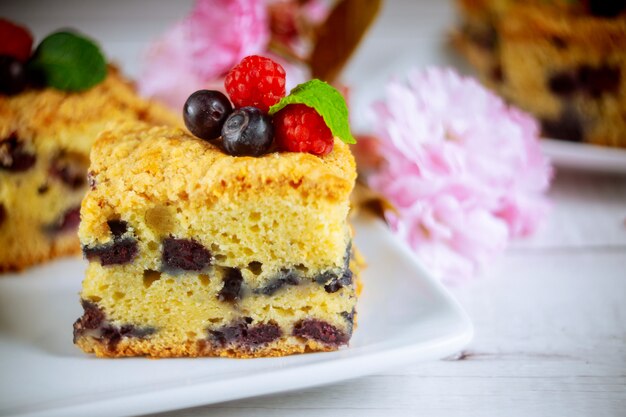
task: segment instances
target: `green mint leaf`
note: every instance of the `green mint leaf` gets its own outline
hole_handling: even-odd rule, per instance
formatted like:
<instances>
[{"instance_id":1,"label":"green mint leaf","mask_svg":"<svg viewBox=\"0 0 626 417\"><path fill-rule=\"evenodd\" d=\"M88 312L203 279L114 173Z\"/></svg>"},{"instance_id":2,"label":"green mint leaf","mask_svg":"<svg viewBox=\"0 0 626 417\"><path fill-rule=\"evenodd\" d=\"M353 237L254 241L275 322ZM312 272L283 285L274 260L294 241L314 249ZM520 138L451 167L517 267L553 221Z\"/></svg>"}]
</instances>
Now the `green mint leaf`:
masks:
<instances>
[{"instance_id":1,"label":"green mint leaf","mask_svg":"<svg viewBox=\"0 0 626 417\"><path fill-rule=\"evenodd\" d=\"M29 65L33 71L41 75L48 86L65 91L80 91L88 89L103 81L106 76L107 70L106 61L98 46L90 40L72 32L61 31L51 34L41 41Z\"/></svg>"},{"instance_id":2,"label":"green mint leaf","mask_svg":"<svg viewBox=\"0 0 626 417\"><path fill-rule=\"evenodd\" d=\"M321 115L334 136L338 137L345 143L352 144L357 143L350 131L347 105L342 95L334 88L328 84L317 79L314 79L299 85L292 89L289 95L283 98L276 104L270 108L269 114L273 115L285 107L290 104L304 104L315 109Z\"/></svg>"}]
</instances>

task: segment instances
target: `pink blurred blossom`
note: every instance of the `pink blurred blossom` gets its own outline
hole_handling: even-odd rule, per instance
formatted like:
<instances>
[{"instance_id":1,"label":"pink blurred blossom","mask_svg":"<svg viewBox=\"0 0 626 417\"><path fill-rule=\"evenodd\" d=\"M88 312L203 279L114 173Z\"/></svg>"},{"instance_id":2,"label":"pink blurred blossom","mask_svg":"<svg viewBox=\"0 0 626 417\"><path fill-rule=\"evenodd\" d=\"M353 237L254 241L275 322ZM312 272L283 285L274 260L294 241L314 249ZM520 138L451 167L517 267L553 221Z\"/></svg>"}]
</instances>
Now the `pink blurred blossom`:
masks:
<instances>
[{"instance_id":1,"label":"pink blurred blossom","mask_svg":"<svg viewBox=\"0 0 626 417\"><path fill-rule=\"evenodd\" d=\"M386 86L386 99L374 105L377 132L380 142L379 148L385 164L370 177L370 185L384 194L398 208L398 214L385 213L392 229L408 243L428 269L448 283L458 282L473 276L505 249L510 238L528 235L534 231L547 212L548 204L544 194L549 187L552 171L549 161L541 154L538 141L539 127L532 117L505 103L473 79L460 76L451 69L430 68L423 71L409 71L407 84L394 79Z\"/></svg>"},{"instance_id":2,"label":"pink blurred blossom","mask_svg":"<svg viewBox=\"0 0 626 417\"><path fill-rule=\"evenodd\" d=\"M226 72L246 56L256 54L263 54L266 50L270 35L265 0L197 0L190 14L171 28L159 39L152 44L147 53L143 70L138 82L139 90L142 95L155 98L174 108L181 108L187 97L194 91L202 88L223 89L221 79Z\"/></svg>"}]
</instances>

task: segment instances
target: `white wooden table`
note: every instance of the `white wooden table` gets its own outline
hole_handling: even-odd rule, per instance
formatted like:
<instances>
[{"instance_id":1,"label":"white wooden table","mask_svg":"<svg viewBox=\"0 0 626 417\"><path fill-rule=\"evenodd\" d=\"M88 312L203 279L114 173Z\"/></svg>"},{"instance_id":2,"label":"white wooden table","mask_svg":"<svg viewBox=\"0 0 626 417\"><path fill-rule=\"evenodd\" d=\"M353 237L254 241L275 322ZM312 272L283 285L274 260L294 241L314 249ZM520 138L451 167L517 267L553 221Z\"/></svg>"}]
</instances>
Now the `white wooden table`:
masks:
<instances>
[{"instance_id":1,"label":"white wooden table","mask_svg":"<svg viewBox=\"0 0 626 417\"><path fill-rule=\"evenodd\" d=\"M476 332L475 339L466 350L453 357L438 362L420 363L335 385L169 413L173 416L384 416L388 417L417 415L428 416L626 416L626 177L559 171L550 193L555 208L549 221L532 239L515 242L506 254L475 281L452 289L474 321ZM106 2L53 0L44 5L26 1L0 4L0 14L28 23L39 37L59 27L74 26L101 40L108 55L122 62L127 73L137 74L140 52L147 42L189 9L190 1L112 1ZM423 65L449 62L451 58L441 47L443 32L455 22L449 4L443 1L389 0L381 17L345 73L345 78L353 87L357 113L365 112L364 103L381 94L378 88L358 89L363 85L381 85L390 72L400 73L410 65ZM359 116L356 128L366 129L368 123Z\"/></svg>"}]
</instances>

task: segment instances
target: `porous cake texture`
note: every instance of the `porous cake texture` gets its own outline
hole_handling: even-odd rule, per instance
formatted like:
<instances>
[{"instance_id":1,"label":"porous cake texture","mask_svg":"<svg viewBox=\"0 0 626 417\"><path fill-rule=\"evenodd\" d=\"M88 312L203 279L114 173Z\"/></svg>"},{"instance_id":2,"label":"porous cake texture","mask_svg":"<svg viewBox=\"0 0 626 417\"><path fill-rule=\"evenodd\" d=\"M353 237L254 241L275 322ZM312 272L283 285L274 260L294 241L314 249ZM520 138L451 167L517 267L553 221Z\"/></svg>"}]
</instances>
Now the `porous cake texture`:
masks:
<instances>
[{"instance_id":1,"label":"porous cake texture","mask_svg":"<svg viewBox=\"0 0 626 417\"><path fill-rule=\"evenodd\" d=\"M484 82L510 101L537 116L542 124L544 136L609 146L626 147L626 30L626 2L586 2L563 0L532 0L528 1L506 0L457 0L462 16L462 27L453 37L455 44L479 72Z\"/></svg>"},{"instance_id":2,"label":"porous cake texture","mask_svg":"<svg viewBox=\"0 0 626 417\"><path fill-rule=\"evenodd\" d=\"M82 204L79 234L88 265L81 296L85 313L74 325L75 343L85 351L101 356L219 356L242 357L277 356L303 352L333 350L348 343L352 332L355 312L358 262L351 244L351 232L347 221L349 198L356 176L354 160L346 144L336 139L333 152L322 158L306 153L272 153L259 157L236 157L227 155L211 143L193 137L176 128L150 127L138 123L122 125L101 135L92 149L90 171L93 182Z\"/></svg>"},{"instance_id":3,"label":"porous cake texture","mask_svg":"<svg viewBox=\"0 0 626 417\"><path fill-rule=\"evenodd\" d=\"M179 124L178 118L163 108L139 98L130 85L115 68L110 68L108 77L100 84L82 93L68 93L51 89L29 90L13 97L0 96L0 271L18 270L54 257L79 252L80 247L76 231L78 226L80 202L87 188L90 149L98 133L111 121L140 120L152 123Z\"/></svg>"}]
</instances>

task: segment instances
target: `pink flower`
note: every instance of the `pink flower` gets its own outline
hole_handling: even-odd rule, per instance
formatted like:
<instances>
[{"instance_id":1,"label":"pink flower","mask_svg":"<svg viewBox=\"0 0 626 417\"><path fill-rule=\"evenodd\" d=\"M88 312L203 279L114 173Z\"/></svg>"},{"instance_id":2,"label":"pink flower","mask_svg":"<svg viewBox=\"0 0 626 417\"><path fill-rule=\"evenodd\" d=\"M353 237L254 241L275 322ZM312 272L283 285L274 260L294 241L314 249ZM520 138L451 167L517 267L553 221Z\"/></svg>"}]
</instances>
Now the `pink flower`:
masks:
<instances>
[{"instance_id":1,"label":"pink flower","mask_svg":"<svg viewBox=\"0 0 626 417\"><path fill-rule=\"evenodd\" d=\"M264 53L269 41L269 26L265 0L198 0L189 15L170 29L161 39L154 42L149 49L145 61L145 66L138 83L140 93L146 96L155 98L177 109L181 108L187 97L194 91L202 88L223 89L221 77L245 56Z\"/></svg>"},{"instance_id":2,"label":"pink flower","mask_svg":"<svg viewBox=\"0 0 626 417\"><path fill-rule=\"evenodd\" d=\"M192 65L196 73L206 80L210 80L223 75L246 56L256 54L265 50L269 39L269 26L265 1L261 0L198 0L194 8L186 20L188 31L188 40L193 60Z\"/></svg>"},{"instance_id":3,"label":"pink flower","mask_svg":"<svg viewBox=\"0 0 626 417\"><path fill-rule=\"evenodd\" d=\"M375 104L377 133L380 139L380 152L386 163L370 178L370 185L385 195L398 208L398 215L385 213L393 230L407 242L427 268L446 282L457 282L472 276L504 250L510 238L527 235L533 232L547 211L548 205L544 195L550 184L552 170L548 160L541 154L538 142L538 126L534 119L515 108L507 106L503 101L471 78L462 77L452 70L432 68L422 71L413 70L409 73L408 82L391 81L386 87L386 100Z\"/></svg>"}]
</instances>

